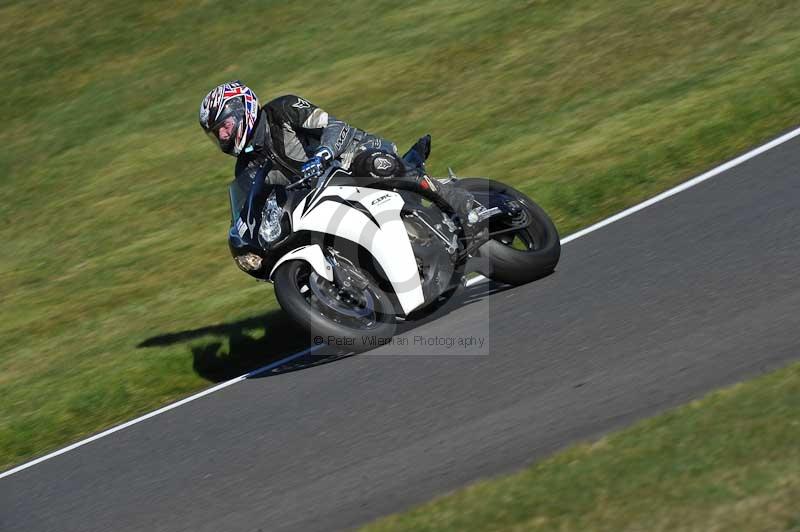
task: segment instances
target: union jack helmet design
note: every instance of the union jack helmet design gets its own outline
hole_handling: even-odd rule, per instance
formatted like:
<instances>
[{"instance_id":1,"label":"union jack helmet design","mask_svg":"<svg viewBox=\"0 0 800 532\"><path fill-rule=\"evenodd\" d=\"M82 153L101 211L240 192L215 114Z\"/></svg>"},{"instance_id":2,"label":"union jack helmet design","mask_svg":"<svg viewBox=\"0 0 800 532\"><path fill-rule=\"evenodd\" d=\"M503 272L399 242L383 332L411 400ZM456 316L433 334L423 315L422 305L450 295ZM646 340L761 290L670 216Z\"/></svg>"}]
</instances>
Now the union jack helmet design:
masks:
<instances>
[{"instance_id":1,"label":"union jack helmet design","mask_svg":"<svg viewBox=\"0 0 800 532\"><path fill-rule=\"evenodd\" d=\"M219 85L207 94L200 105L199 120L201 126L215 144L225 153L236 156L242 151L251 137L259 109L259 103L256 94L240 81L236 80Z\"/></svg>"}]
</instances>

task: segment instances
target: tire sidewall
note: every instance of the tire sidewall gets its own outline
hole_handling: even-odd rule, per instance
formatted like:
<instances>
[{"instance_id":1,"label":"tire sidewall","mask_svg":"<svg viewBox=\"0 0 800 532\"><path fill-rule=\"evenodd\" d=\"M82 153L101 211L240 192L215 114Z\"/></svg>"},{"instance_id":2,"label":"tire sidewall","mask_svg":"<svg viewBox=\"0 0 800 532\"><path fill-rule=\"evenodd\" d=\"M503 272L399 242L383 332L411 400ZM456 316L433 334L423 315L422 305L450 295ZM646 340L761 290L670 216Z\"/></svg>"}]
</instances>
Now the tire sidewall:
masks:
<instances>
[{"instance_id":1,"label":"tire sidewall","mask_svg":"<svg viewBox=\"0 0 800 532\"><path fill-rule=\"evenodd\" d=\"M276 298L283 309L309 333L310 343L314 345L327 345L340 350L362 352L389 342L394 334L396 326L394 308L389 297L370 279L370 287L379 317L377 327L368 331L356 329L333 321L309 305L304 296L297 290L295 279L298 269L308 264L304 261L292 260L281 265L272 276Z\"/></svg>"},{"instance_id":2,"label":"tire sidewall","mask_svg":"<svg viewBox=\"0 0 800 532\"><path fill-rule=\"evenodd\" d=\"M480 272L493 280L514 285L524 284L536 280L552 273L560 258L561 245L557 229L547 213L529 197L509 185L485 178L463 178L456 183L467 191L492 191L505 192L520 199L524 199L524 205L544 234L544 245L539 249L531 251L516 250L495 240L487 241L479 250L480 257L485 258L486 267Z\"/></svg>"}]
</instances>

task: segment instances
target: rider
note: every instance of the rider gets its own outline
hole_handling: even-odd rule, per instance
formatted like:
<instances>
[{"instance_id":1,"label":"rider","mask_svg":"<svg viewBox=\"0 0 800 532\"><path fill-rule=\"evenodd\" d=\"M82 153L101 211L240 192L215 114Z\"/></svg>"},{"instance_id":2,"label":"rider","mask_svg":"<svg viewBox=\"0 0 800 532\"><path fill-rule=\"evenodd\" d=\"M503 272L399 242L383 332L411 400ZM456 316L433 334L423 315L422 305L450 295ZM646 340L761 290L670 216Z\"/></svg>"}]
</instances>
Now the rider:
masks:
<instances>
[{"instance_id":1,"label":"rider","mask_svg":"<svg viewBox=\"0 0 800 532\"><path fill-rule=\"evenodd\" d=\"M337 119L305 99L294 95L281 96L260 107L258 99L252 90L237 80L217 86L202 101L199 114L200 125L216 145L225 153L237 157L235 177L243 186L248 187L258 171L264 168L267 182L288 185L302 178L315 178L322 174L331 161L338 160L345 169L351 169L357 176L394 180L402 185L438 197L451 206L459 217L468 236L478 232L477 209L473 210L473 198L470 193L450 183L430 179L424 171L423 163L430 150L430 136L423 137L406 156L407 162L399 157L394 143L351 126Z\"/></svg>"}]
</instances>

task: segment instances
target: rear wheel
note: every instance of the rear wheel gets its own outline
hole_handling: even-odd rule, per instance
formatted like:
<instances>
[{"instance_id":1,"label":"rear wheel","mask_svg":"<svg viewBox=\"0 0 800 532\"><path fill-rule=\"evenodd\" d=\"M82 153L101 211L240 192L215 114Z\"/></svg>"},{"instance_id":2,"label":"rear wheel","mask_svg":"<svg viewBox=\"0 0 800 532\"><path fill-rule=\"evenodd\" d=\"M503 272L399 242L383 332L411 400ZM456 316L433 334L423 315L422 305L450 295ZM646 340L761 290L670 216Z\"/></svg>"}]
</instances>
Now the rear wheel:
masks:
<instances>
[{"instance_id":1,"label":"rear wheel","mask_svg":"<svg viewBox=\"0 0 800 532\"><path fill-rule=\"evenodd\" d=\"M282 308L295 320L305 327L314 338L313 343L317 345L330 345L340 350L362 352L389 342L395 332L395 318L392 303L383 291L371 280L365 289L357 290L353 288L344 289L320 276L305 261L293 260L281 265L273 276L276 297Z\"/></svg>"},{"instance_id":2,"label":"rear wheel","mask_svg":"<svg viewBox=\"0 0 800 532\"><path fill-rule=\"evenodd\" d=\"M489 267L484 274L494 280L508 284L517 285L533 281L549 274L553 271L560 257L560 240L556 227L545 211L526 195L507 185L489 179L473 178L458 180L458 185L474 194L478 201L497 205L506 202L514 202L521 207L513 216L505 214L497 215L489 219L490 223L489 230L495 232L518 226L525 226L515 230L498 234L479 248L480 256L488 259Z\"/></svg>"}]
</instances>

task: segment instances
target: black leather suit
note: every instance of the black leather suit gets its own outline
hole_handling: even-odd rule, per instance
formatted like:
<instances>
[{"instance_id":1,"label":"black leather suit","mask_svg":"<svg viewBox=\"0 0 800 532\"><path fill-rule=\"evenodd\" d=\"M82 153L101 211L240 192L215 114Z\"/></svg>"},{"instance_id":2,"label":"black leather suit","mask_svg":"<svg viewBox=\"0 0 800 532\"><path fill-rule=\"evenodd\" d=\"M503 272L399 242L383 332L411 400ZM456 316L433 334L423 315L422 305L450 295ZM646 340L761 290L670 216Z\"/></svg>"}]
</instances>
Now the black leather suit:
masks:
<instances>
[{"instance_id":1,"label":"black leather suit","mask_svg":"<svg viewBox=\"0 0 800 532\"><path fill-rule=\"evenodd\" d=\"M422 163L428 154L430 137L424 137L404 158L400 158L394 143L356 128L332 116L317 106L298 96L286 95L270 101L262 107L254 129L253 138L247 148L238 156L235 170L237 182L247 188L258 170L266 165L266 179L275 184L288 184L299 179L301 166L321 147L327 148L346 169L351 169L359 176L398 181L406 188L418 188L428 196L438 196L463 219L472 205L472 195L457 187L429 178L422 169Z\"/></svg>"}]
</instances>

